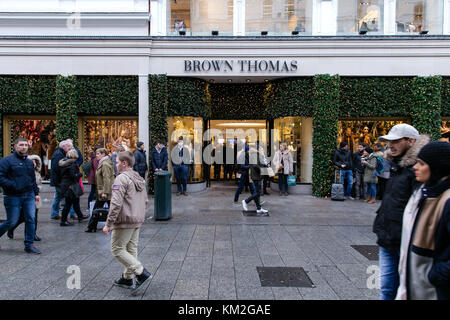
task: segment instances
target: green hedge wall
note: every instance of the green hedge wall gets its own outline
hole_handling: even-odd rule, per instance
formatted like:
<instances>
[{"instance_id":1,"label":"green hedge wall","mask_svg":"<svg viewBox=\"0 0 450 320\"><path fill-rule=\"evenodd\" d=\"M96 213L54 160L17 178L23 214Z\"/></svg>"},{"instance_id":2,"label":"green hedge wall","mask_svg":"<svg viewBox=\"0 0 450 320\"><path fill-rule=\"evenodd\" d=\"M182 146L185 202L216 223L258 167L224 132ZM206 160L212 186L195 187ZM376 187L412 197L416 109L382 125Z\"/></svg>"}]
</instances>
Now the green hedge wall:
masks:
<instances>
[{"instance_id":1,"label":"green hedge wall","mask_svg":"<svg viewBox=\"0 0 450 320\"><path fill-rule=\"evenodd\" d=\"M78 118L76 100L76 78L73 76L65 77L61 76L57 76L56 81L56 137L58 141L61 141L69 138L73 139L74 144L76 147L78 140Z\"/></svg>"},{"instance_id":2,"label":"green hedge wall","mask_svg":"<svg viewBox=\"0 0 450 320\"><path fill-rule=\"evenodd\" d=\"M443 77L442 79L441 94L441 112L442 116L449 117L450 117L450 77Z\"/></svg>"},{"instance_id":3,"label":"green hedge wall","mask_svg":"<svg viewBox=\"0 0 450 320\"><path fill-rule=\"evenodd\" d=\"M192 78L167 78L168 104L168 116L188 116L208 118L210 113L209 106L207 103L206 87L206 83L204 80Z\"/></svg>"},{"instance_id":4,"label":"green hedge wall","mask_svg":"<svg viewBox=\"0 0 450 320\"><path fill-rule=\"evenodd\" d=\"M441 133L440 129L441 125L441 76L436 76L434 77L417 77L412 80L412 99L411 107L412 125L421 133L429 134L432 140L439 140Z\"/></svg>"},{"instance_id":5,"label":"green hedge wall","mask_svg":"<svg viewBox=\"0 0 450 320\"><path fill-rule=\"evenodd\" d=\"M313 90L312 100L314 108L313 133L313 164L312 183L313 195L319 197L329 196L333 179L334 168L332 160L336 145L338 130L339 104L339 76L321 75L316 75L313 81L314 85Z\"/></svg>"}]
</instances>

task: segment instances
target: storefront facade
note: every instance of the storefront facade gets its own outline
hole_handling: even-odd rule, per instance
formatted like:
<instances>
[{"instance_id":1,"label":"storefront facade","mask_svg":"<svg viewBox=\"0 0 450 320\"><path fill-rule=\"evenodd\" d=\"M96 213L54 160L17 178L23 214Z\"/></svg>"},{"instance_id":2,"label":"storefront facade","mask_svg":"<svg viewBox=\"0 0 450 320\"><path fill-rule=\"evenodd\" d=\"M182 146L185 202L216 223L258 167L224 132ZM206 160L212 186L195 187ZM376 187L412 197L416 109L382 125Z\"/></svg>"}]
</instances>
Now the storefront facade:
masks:
<instances>
[{"instance_id":1,"label":"storefront facade","mask_svg":"<svg viewBox=\"0 0 450 320\"><path fill-rule=\"evenodd\" d=\"M255 36L262 22L240 17L231 9L231 28L225 20L217 24L224 32L216 36L205 36L213 28L199 22L185 37L178 34L185 24L186 31L192 27L196 10L184 11L183 20L172 15L162 23L160 15L151 20L151 36L81 37L67 36L49 37L0 35L0 109L2 129L2 155L11 153L11 142L18 136L30 137L37 153L45 159L51 157L47 149L54 148L55 140L73 137L86 159L92 147L99 144L112 150L122 142L134 150L136 141L145 142L148 157L156 140L161 140L171 149L177 137L176 130L184 129L186 138L201 145L200 152L193 152L189 180L192 190L203 190L211 180L224 178L226 167L207 166L201 159L207 145L217 143L223 148L234 143L226 138L204 137L209 128L225 133L227 129L252 129L267 130L255 139L262 142L286 142L294 158L296 179L301 191L319 196L326 196L331 182L331 154L340 141L348 141L353 150L358 141L373 142L396 123L407 122L438 139L448 131L450 115L450 48L445 21L431 29L433 34L422 35L396 31L390 34L385 1L378 27L371 26L374 35L357 35L361 24L346 28L337 8L337 24L332 31L318 28L316 1L311 1L312 7L300 8L304 18L281 23L274 20L264 26L273 26L280 36ZM152 1L154 12L168 11L167 2ZM301 20L305 34L301 37L290 35L297 25ZM231 1L236 5L251 5L243 1ZM447 1L438 3L447 11ZM434 7L427 9L432 20ZM270 135L272 129L277 129L275 136Z\"/></svg>"}]
</instances>

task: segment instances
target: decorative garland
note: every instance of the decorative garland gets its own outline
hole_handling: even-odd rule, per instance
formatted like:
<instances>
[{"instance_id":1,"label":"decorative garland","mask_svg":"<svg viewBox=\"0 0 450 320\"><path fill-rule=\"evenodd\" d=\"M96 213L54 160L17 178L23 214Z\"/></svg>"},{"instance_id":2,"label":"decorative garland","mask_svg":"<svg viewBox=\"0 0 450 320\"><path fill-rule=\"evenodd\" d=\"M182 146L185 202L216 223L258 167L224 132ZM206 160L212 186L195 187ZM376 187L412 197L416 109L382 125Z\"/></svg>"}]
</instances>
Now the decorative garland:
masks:
<instances>
[{"instance_id":1,"label":"decorative garland","mask_svg":"<svg viewBox=\"0 0 450 320\"><path fill-rule=\"evenodd\" d=\"M334 167L332 161L333 155L336 149L336 143L338 132L339 100L339 76L321 75L316 75L313 80L314 85L312 99L314 110L313 129L314 127L313 138L313 162L312 185L313 195L319 197L329 196L333 179Z\"/></svg>"},{"instance_id":2,"label":"decorative garland","mask_svg":"<svg viewBox=\"0 0 450 320\"><path fill-rule=\"evenodd\" d=\"M411 107L412 125L421 133L429 134L432 140L439 140L441 133L440 129L441 125L441 76L435 76L433 77L417 77L412 80L412 103Z\"/></svg>"}]
</instances>

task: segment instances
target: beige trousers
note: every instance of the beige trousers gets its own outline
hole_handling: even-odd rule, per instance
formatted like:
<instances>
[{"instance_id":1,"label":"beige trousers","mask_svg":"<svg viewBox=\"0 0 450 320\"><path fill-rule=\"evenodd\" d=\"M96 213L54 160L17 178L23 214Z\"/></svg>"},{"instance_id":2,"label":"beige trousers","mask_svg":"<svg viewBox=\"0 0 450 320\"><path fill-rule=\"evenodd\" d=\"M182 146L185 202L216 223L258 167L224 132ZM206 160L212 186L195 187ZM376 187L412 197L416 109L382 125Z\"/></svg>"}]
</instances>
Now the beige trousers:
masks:
<instances>
[{"instance_id":1,"label":"beige trousers","mask_svg":"<svg viewBox=\"0 0 450 320\"><path fill-rule=\"evenodd\" d=\"M137 260L138 244L139 236L139 227L134 229L116 229L112 230L111 237L111 249L112 255L120 261L125 267L123 275L125 279L132 279L136 275L140 275L143 271L143 267L141 263Z\"/></svg>"}]
</instances>

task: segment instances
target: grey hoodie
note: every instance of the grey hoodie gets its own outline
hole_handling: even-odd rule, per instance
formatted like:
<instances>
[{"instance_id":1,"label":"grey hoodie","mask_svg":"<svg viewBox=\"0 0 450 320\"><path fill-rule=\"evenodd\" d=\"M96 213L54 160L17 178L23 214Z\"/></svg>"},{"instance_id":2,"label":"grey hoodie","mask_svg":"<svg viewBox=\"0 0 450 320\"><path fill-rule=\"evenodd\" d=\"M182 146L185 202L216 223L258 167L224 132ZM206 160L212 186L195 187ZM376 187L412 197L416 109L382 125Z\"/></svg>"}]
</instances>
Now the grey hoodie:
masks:
<instances>
[{"instance_id":1,"label":"grey hoodie","mask_svg":"<svg viewBox=\"0 0 450 320\"><path fill-rule=\"evenodd\" d=\"M106 224L110 229L130 229L139 228L145 220L145 212L147 200L146 184L144 179L136 172L133 169L129 168L127 170L119 174L115 179L112 188L112 193L111 204Z\"/></svg>"}]
</instances>

